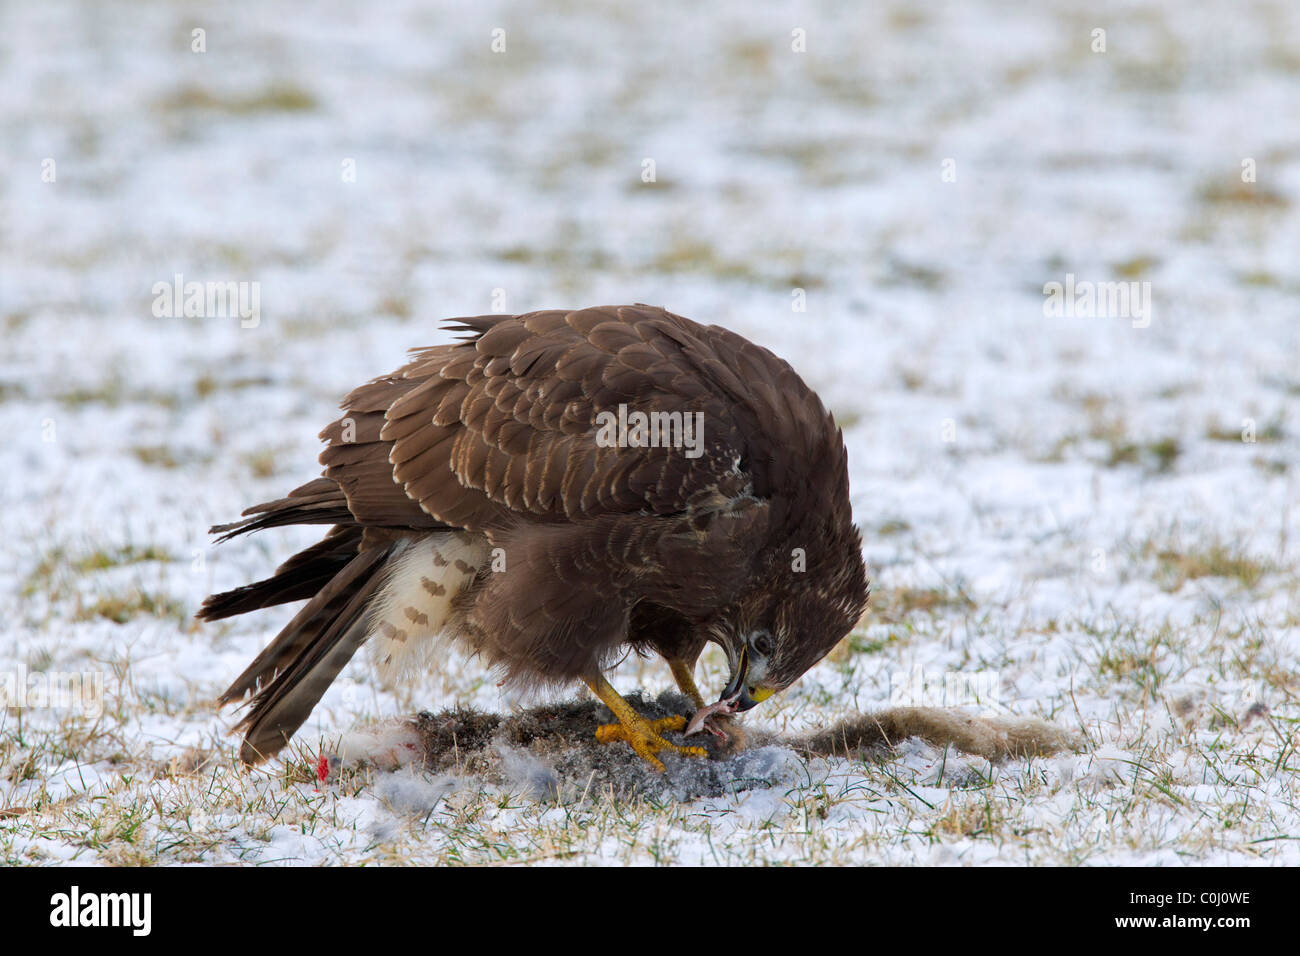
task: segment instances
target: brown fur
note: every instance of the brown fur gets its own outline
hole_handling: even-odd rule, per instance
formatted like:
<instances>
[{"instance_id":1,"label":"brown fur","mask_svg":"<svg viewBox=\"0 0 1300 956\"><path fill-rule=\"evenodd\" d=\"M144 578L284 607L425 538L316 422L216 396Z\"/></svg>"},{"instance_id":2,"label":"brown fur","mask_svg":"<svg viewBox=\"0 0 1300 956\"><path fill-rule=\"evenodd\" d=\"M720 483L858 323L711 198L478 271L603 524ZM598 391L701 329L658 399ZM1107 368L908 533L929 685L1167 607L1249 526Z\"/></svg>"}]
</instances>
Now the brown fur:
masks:
<instances>
[{"instance_id":1,"label":"brown fur","mask_svg":"<svg viewBox=\"0 0 1300 956\"><path fill-rule=\"evenodd\" d=\"M814 734L788 736L746 729L736 721L727 725L732 738L724 744L706 733L686 738L670 733L669 739L707 748L710 759L669 757L667 778L648 769L626 746L596 744L592 734L594 727L613 718L597 700L561 702L502 716L459 707L414 718L417 759L424 770L475 776L497 785L518 786L519 753L533 760L544 783L538 795L563 800L612 792L616 796L671 792L684 799L778 783L775 775L784 765L763 748L782 748L806 758L887 759L901 743L916 737L938 748L948 747L995 762L1066 752L1080 748L1079 737L1037 718L981 717L939 708L896 707L848 718ZM690 714L693 704L671 691L650 699L634 693L627 699L649 719Z\"/></svg>"},{"instance_id":2,"label":"brown fur","mask_svg":"<svg viewBox=\"0 0 1300 956\"><path fill-rule=\"evenodd\" d=\"M1079 742L1070 734L1038 718L982 717L942 708L896 707L843 720L826 730L799 739L793 745L806 754L852 757L890 748L911 737L918 737L938 746L952 746L963 752L993 760L1049 755L1076 747Z\"/></svg>"}]
</instances>

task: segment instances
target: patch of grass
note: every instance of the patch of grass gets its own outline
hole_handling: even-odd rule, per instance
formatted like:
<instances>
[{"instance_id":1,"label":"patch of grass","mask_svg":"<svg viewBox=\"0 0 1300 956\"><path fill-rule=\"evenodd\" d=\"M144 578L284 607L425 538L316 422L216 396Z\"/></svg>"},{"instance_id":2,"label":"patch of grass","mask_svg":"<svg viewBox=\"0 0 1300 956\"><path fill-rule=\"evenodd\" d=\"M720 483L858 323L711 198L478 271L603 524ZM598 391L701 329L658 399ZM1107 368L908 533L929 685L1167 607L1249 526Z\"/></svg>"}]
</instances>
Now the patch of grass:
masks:
<instances>
[{"instance_id":1,"label":"patch of grass","mask_svg":"<svg viewBox=\"0 0 1300 956\"><path fill-rule=\"evenodd\" d=\"M1214 441L1230 442L1248 444L1248 425L1243 421L1241 428L1235 429L1221 424L1217 420L1208 425L1204 437ZM1257 427L1253 435L1255 443L1274 443L1282 440L1286 435L1280 418L1276 418L1266 423L1261 427Z\"/></svg>"},{"instance_id":2,"label":"patch of grass","mask_svg":"<svg viewBox=\"0 0 1300 956\"><path fill-rule=\"evenodd\" d=\"M1098 675L1133 681L1154 698L1156 690L1161 682L1162 677L1157 668L1155 658L1151 652L1143 653L1133 650L1124 649L1104 652L1099 656L1096 666Z\"/></svg>"},{"instance_id":3,"label":"patch of grass","mask_svg":"<svg viewBox=\"0 0 1300 956\"><path fill-rule=\"evenodd\" d=\"M142 463L148 466L172 469L179 467L181 463L166 446L133 446L130 450L132 455Z\"/></svg>"},{"instance_id":4,"label":"patch of grass","mask_svg":"<svg viewBox=\"0 0 1300 956\"><path fill-rule=\"evenodd\" d=\"M1084 626L1085 632L1091 635L1095 644L1097 656L1093 669L1094 679L1103 684L1109 681L1135 685L1142 695L1142 700L1157 700L1162 686L1168 679L1170 662L1179 658L1178 638L1168 626L1155 630L1144 630L1132 625L1122 624L1108 628L1097 625Z\"/></svg>"},{"instance_id":5,"label":"patch of grass","mask_svg":"<svg viewBox=\"0 0 1300 956\"><path fill-rule=\"evenodd\" d=\"M178 395L130 388L124 380L116 375L94 385L70 389L55 395L54 399L66 408L77 409L91 406L118 407L127 404L152 404L168 409L177 409L181 404Z\"/></svg>"},{"instance_id":6,"label":"patch of grass","mask_svg":"<svg viewBox=\"0 0 1300 956\"><path fill-rule=\"evenodd\" d=\"M1185 550L1174 547L1157 548L1149 543L1143 554L1154 557L1157 564L1155 577L1164 591L1176 592L1188 581L1206 577L1234 580L1247 590L1254 588L1264 576L1277 570L1275 566L1266 560L1253 557L1220 542L1215 542L1202 547Z\"/></svg>"},{"instance_id":7,"label":"patch of grass","mask_svg":"<svg viewBox=\"0 0 1300 956\"><path fill-rule=\"evenodd\" d=\"M305 89L293 83L274 83L252 93L240 94L218 93L204 87L192 85L182 87L158 103L160 109L170 112L195 111L199 110L221 112L237 115L264 113L306 112L317 109L319 104L315 96Z\"/></svg>"},{"instance_id":8,"label":"patch of grass","mask_svg":"<svg viewBox=\"0 0 1300 956\"><path fill-rule=\"evenodd\" d=\"M194 390L197 397L202 398L207 398L217 390L219 386L218 380L214 376L209 373L204 373L195 380Z\"/></svg>"},{"instance_id":9,"label":"patch of grass","mask_svg":"<svg viewBox=\"0 0 1300 956\"><path fill-rule=\"evenodd\" d=\"M1049 449L1035 456L1033 460L1039 463L1054 464L1064 462L1066 451L1079 443L1080 437L1074 434L1067 434L1058 438Z\"/></svg>"},{"instance_id":10,"label":"patch of grass","mask_svg":"<svg viewBox=\"0 0 1300 956\"><path fill-rule=\"evenodd\" d=\"M1175 461L1181 453L1182 449L1177 439L1172 437L1165 437L1149 443L1144 446L1144 450L1153 460L1157 471L1165 472L1171 469Z\"/></svg>"},{"instance_id":11,"label":"patch of grass","mask_svg":"<svg viewBox=\"0 0 1300 956\"><path fill-rule=\"evenodd\" d=\"M1290 201L1281 193L1257 182L1251 183L1241 182L1239 178L1234 178L1225 182L1217 180L1206 184L1198 191L1198 199L1203 203L1215 207L1254 210L1284 210L1290 206Z\"/></svg>"},{"instance_id":12,"label":"patch of grass","mask_svg":"<svg viewBox=\"0 0 1300 956\"><path fill-rule=\"evenodd\" d=\"M1168 472L1182 453L1182 445L1176 437L1168 436L1145 442L1137 441L1131 438L1123 416L1111 410L1106 398L1091 394L1082 397L1080 401L1089 420L1087 438L1104 443L1108 446L1104 463L1106 467L1114 468L1123 465L1143 465L1157 472ZM1047 460L1058 460L1073 439L1062 439Z\"/></svg>"},{"instance_id":13,"label":"patch of grass","mask_svg":"<svg viewBox=\"0 0 1300 956\"><path fill-rule=\"evenodd\" d=\"M1131 280L1139 279L1160 263L1158 258L1146 255L1140 255L1133 258L1113 264L1112 268L1115 274L1122 278Z\"/></svg>"},{"instance_id":14,"label":"patch of grass","mask_svg":"<svg viewBox=\"0 0 1300 956\"><path fill-rule=\"evenodd\" d=\"M835 422L840 428L845 429L851 428L860 422L862 417L860 412L852 410L846 411L833 411L832 414Z\"/></svg>"},{"instance_id":15,"label":"patch of grass","mask_svg":"<svg viewBox=\"0 0 1300 956\"><path fill-rule=\"evenodd\" d=\"M977 799L963 800L959 798L951 801L943 814L935 820L928 835L972 838L981 837L993 838L1000 831L1003 820L1003 811L1000 804L990 799Z\"/></svg>"},{"instance_id":16,"label":"patch of grass","mask_svg":"<svg viewBox=\"0 0 1300 956\"><path fill-rule=\"evenodd\" d=\"M787 163L803 184L819 187L835 187L858 181L862 174L855 143L842 137L814 136L765 142L748 147L750 152L766 159ZM745 193L737 188L727 199L743 198Z\"/></svg>"},{"instance_id":17,"label":"patch of grass","mask_svg":"<svg viewBox=\"0 0 1300 956\"><path fill-rule=\"evenodd\" d=\"M172 556L161 549L151 545L145 546L126 545L121 547L110 549L97 549L69 562L68 566L71 570L81 573L149 561L173 561Z\"/></svg>"},{"instance_id":18,"label":"patch of grass","mask_svg":"<svg viewBox=\"0 0 1300 956\"><path fill-rule=\"evenodd\" d=\"M248 388L265 386L273 384L273 380L269 377L264 376L239 378L224 380L219 379L208 371L195 378L194 389L195 396L199 398L206 398L218 392L230 392Z\"/></svg>"},{"instance_id":19,"label":"patch of grass","mask_svg":"<svg viewBox=\"0 0 1300 956\"><path fill-rule=\"evenodd\" d=\"M243 461L255 477L262 478L272 477L276 472L276 460L279 449L273 448L262 448L243 456Z\"/></svg>"},{"instance_id":20,"label":"patch of grass","mask_svg":"<svg viewBox=\"0 0 1300 956\"><path fill-rule=\"evenodd\" d=\"M1265 270L1253 270L1237 273L1237 281L1244 285L1261 288L1280 288L1282 284L1281 280L1273 273Z\"/></svg>"},{"instance_id":21,"label":"patch of grass","mask_svg":"<svg viewBox=\"0 0 1300 956\"><path fill-rule=\"evenodd\" d=\"M899 367L897 371L901 383L905 389L912 392L919 391L927 385L927 377L923 370L912 367Z\"/></svg>"},{"instance_id":22,"label":"patch of grass","mask_svg":"<svg viewBox=\"0 0 1300 956\"><path fill-rule=\"evenodd\" d=\"M612 267L612 261L606 253L574 237L574 241L555 241L543 246L533 246L517 245L505 248L496 253L496 257L503 262L524 265L533 265L562 272L594 270L604 270Z\"/></svg>"},{"instance_id":23,"label":"patch of grass","mask_svg":"<svg viewBox=\"0 0 1300 956\"><path fill-rule=\"evenodd\" d=\"M1245 429L1235 430L1226 427L1217 422L1213 422L1206 427L1205 436L1208 440L1233 443L1245 442Z\"/></svg>"},{"instance_id":24,"label":"patch of grass","mask_svg":"<svg viewBox=\"0 0 1300 956\"><path fill-rule=\"evenodd\" d=\"M898 518L891 518L884 521L875 527L874 532L877 536L887 537L906 533L912 530L910 523L905 520Z\"/></svg>"},{"instance_id":25,"label":"patch of grass","mask_svg":"<svg viewBox=\"0 0 1300 956\"><path fill-rule=\"evenodd\" d=\"M892 631L885 637L874 638L862 631L854 631L846 639L849 649L856 654L877 654L889 647L899 642L898 636Z\"/></svg>"},{"instance_id":26,"label":"patch of grass","mask_svg":"<svg viewBox=\"0 0 1300 956\"><path fill-rule=\"evenodd\" d=\"M933 615L948 611L971 611L977 606L965 593L946 588L918 588L904 587L886 591L872 592L872 606L879 620L889 623L899 623L915 613Z\"/></svg>"},{"instance_id":27,"label":"patch of grass","mask_svg":"<svg viewBox=\"0 0 1300 956\"><path fill-rule=\"evenodd\" d=\"M652 261L650 266L655 270L672 273L690 271L705 272L720 279L732 279L752 281L757 278L751 265L745 261L726 258L712 243L697 237L680 237L658 253Z\"/></svg>"},{"instance_id":28,"label":"patch of grass","mask_svg":"<svg viewBox=\"0 0 1300 956\"><path fill-rule=\"evenodd\" d=\"M410 296L403 293L390 293L381 297L376 306L376 310L381 314L390 315L402 319L409 319L414 312Z\"/></svg>"},{"instance_id":29,"label":"patch of grass","mask_svg":"<svg viewBox=\"0 0 1300 956\"><path fill-rule=\"evenodd\" d=\"M888 286L910 286L930 290L942 289L947 283L947 275L941 271L922 264L894 259L890 261L888 271L881 283Z\"/></svg>"},{"instance_id":30,"label":"patch of grass","mask_svg":"<svg viewBox=\"0 0 1300 956\"><path fill-rule=\"evenodd\" d=\"M31 312L24 310L17 310L5 314L4 319L4 327L7 332L16 332L23 328L31 319Z\"/></svg>"},{"instance_id":31,"label":"patch of grass","mask_svg":"<svg viewBox=\"0 0 1300 956\"><path fill-rule=\"evenodd\" d=\"M735 68L751 76L769 73L774 56L774 49L771 43L750 38L741 38L729 42L722 52L724 57L735 64Z\"/></svg>"},{"instance_id":32,"label":"patch of grass","mask_svg":"<svg viewBox=\"0 0 1300 956\"><path fill-rule=\"evenodd\" d=\"M132 589L124 594L100 597L90 605L80 608L74 617L75 620L85 621L103 618L122 624L138 616L147 616L174 620L179 624L184 624L188 616L184 607L180 602L168 596L155 594L137 589Z\"/></svg>"},{"instance_id":33,"label":"patch of grass","mask_svg":"<svg viewBox=\"0 0 1300 956\"><path fill-rule=\"evenodd\" d=\"M21 592L26 598L44 592L53 596L60 578L150 561L168 562L174 560L173 556L161 549L151 545L139 546L129 544L110 548L99 548L77 555L70 555L63 547L55 548L45 554L24 581Z\"/></svg>"},{"instance_id":34,"label":"patch of grass","mask_svg":"<svg viewBox=\"0 0 1300 956\"><path fill-rule=\"evenodd\" d=\"M818 288L823 284L822 280L803 271L803 254L793 250L773 253L770 258L752 261L744 258L731 258L720 251L715 245L697 236L681 236L659 251L648 264L650 269L671 274L686 273L702 273L722 281L737 281L764 285L775 288Z\"/></svg>"}]
</instances>

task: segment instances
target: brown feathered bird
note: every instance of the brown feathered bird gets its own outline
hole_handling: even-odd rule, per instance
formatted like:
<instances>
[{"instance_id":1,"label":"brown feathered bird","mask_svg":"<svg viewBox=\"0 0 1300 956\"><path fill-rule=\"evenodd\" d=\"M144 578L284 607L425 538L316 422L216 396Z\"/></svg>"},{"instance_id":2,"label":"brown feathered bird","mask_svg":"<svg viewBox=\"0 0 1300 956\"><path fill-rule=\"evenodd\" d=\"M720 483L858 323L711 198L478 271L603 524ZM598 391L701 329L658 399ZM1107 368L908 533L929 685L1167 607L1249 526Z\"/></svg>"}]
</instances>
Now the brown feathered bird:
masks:
<instances>
[{"instance_id":1,"label":"brown feathered bird","mask_svg":"<svg viewBox=\"0 0 1300 956\"><path fill-rule=\"evenodd\" d=\"M220 697L221 704L255 695L243 722L242 760L253 763L280 751L362 643L372 640L384 679L394 681L407 667L435 667L440 638L449 638L501 670L507 683L535 689L585 682L621 722L598 730L601 740L622 739L661 770L659 752L704 753L663 739L683 721L647 722L615 690L602 674L626 648L663 655L679 687L701 708L692 726L719 732L709 717L744 710L796 681L850 630L866 607L867 587L859 534L850 517L846 453L841 433L820 400L782 359L728 330L641 305L459 318L448 325L470 335L456 343L415 350L409 364L348 394L343 416L322 431L324 476L246 512L244 520L212 529L224 537L287 524L331 525L323 540L289 559L271 578L207 598L198 616L210 620L306 598L307 604ZM720 644L730 663L730 678L718 702L706 708L692 676L697 658L709 641Z\"/></svg>"}]
</instances>

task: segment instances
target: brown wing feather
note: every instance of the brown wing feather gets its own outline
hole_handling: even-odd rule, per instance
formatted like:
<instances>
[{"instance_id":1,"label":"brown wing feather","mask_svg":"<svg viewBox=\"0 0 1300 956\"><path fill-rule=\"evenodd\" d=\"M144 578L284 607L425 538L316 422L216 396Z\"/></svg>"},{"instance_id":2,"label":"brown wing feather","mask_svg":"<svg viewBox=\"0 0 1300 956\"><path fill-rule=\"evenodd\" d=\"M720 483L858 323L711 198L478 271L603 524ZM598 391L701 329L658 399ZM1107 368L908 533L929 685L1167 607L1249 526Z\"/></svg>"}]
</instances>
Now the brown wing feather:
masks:
<instances>
[{"instance_id":1,"label":"brown wing feather","mask_svg":"<svg viewBox=\"0 0 1300 956\"><path fill-rule=\"evenodd\" d=\"M569 312L544 312L493 320L480 317L469 326L482 334L445 352L429 351L402 373L423 382L389 407L381 437L391 442L395 478L426 512L448 524L489 532L504 530L520 516L554 520L645 512L667 515L681 510L694 491L718 486L737 492L754 476L737 474L733 466L739 457L760 468L773 449L756 446L765 433L759 422L788 403L772 385L789 366L755 346L740 354L735 368L717 349L734 343L695 323L652 307L607 307ZM617 411L621 403L631 411L703 414L708 454L687 458L680 448L602 449L596 442L597 414Z\"/></svg>"},{"instance_id":2,"label":"brown wing feather","mask_svg":"<svg viewBox=\"0 0 1300 956\"><path fill-rule=\"evenodd\" d=\"M493 532L514 526L518 520L569 520L630 513L673 514L702 489L716 489L728 498L748 485L761 498L809 484L812 467L825 471L838 463L817 460L832 443L826 410L784 361L737 335L647 306L614 306L570 311L547 311L518 316L480 316L454 320L448 325L469 333L466 341L414 350L409 364L348 394L343 416L322 431L324 476L281 500L249 510L251 517L221 530L237 532L293 522L352 523L365 527L420 529L452 527ZM693 459L672 448L604 449L596 444L597 414L617 411L621 403L631 411L703 413L706 453Z\"/></svg>"}]
</instances>

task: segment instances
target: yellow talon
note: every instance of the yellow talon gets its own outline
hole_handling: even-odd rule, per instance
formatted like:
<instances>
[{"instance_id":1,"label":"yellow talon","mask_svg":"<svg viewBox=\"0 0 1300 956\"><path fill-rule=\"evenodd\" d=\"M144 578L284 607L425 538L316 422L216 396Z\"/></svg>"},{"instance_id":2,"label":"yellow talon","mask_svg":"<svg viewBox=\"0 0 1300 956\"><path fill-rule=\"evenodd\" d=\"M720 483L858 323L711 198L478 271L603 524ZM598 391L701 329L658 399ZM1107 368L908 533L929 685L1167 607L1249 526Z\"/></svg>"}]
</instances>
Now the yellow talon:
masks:
<instances>
[{"instance_id":1,"label":"yellow talon","mask_svg":"<svg viewBox=\"0 0 1300 956\"><path fill-rule=\"evenodd\" d=\"M602 725L597 729L595 735L598 742L604 744L620 741L630 742L628 731L622 723L611 723ZM676 716L646 722L652 733L657 736L666 731L680 731L686 726L686 717Z\"/></svg>"},{"instance_id":2,"label":"yellow talon","mask_svg":"<svg viewBox=\"0 0 1300 956\"><path fill-rule=\"evenodd\" d=\"M676 745L664 739L660 733L667 731L679 731L686 726L686 717L674 716L650 721L639 714L624 700L604 678L600 677L586 681L591 688L619 719L619 723L606 724L599 727L595 735L598 743L605 744L623 740L660 772L667 769L656 755L663 751L675 752L685 756L707 756L708 752L703 748Z\"/></svg>"}]
</instances>

